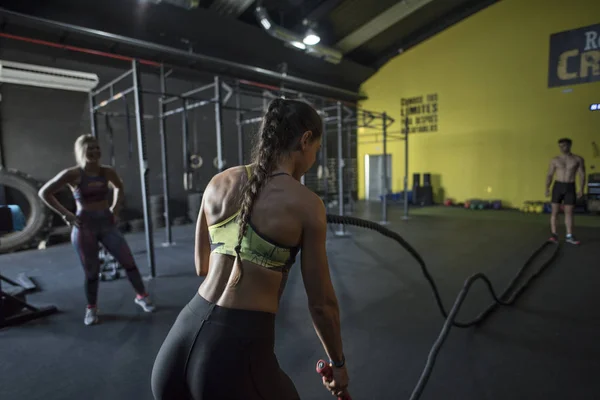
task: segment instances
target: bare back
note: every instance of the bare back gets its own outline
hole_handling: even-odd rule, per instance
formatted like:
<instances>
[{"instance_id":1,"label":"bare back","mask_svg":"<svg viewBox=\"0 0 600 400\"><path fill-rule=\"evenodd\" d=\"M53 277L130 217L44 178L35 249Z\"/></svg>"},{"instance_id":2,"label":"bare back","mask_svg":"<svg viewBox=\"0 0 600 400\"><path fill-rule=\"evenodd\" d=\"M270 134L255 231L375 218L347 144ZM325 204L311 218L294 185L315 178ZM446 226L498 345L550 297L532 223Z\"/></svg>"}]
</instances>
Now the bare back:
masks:
<instances>
[{"instance_id":1,"label":"bare back","mask_svg":"<svg viewBox=\"0 0 600 400\"><path fill-rule=\"evenodd\" d=\"M213 253L208 260L208 273L198 292L202 297L221 306L232 308L262 311L276 313L278 308L279 293L282 282L282 273L247 261L243 261L243 277L235 286L229 285L236 276L235 257ZM284 246L295 247L301 244L304 224L310 209L315 204L316 195L290 176L280 175L267 180L254 204L250 220L262 236ZM240 209L240 195L242 187L247 181L245 167L235 167L216 175L207 187L203 197L201 216L205 218L206 227L220 222L235 214ZM207 235L199 234L204 237L200 252L204 258L211 248L206 245Z\"/></svg>"},{"instance_id":2,"label":"bare back","mask_svg":"<svg viewBox=\"0 0 600 400\"><path fill-rule=\"evenodd\" d=\"M582 165L583 161L581 157L573 154L567 154L558 156L552 159L551 165L554 169L555 176L555 180L559 182L571 183L575 182L578 171Z\"/></svg>"}]
</instances>

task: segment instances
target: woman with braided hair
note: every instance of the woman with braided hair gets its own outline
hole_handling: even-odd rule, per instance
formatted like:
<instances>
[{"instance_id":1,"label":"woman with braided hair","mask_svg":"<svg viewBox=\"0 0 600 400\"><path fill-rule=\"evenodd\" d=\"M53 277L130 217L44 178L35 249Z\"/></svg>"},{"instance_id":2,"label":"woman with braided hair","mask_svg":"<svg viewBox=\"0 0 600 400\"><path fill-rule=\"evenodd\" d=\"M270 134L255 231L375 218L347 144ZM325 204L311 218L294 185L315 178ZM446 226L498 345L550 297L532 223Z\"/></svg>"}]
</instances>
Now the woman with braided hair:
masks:
<instances>
[{"instance_id":1,"label":"woman with braided hair","mask_svg":"<svg viewBox=\"0 0 600 400\"><path fill-rule=\"evenodd\" d=\"M348 382L342 346L338 304L329 273L326 251L326 213L322 200L298 181L314 163L321 144L322 119L309 104L300 101L276 99L268 107L255 145L252 164L231 168L215 176L205 189L196 229L195 265L198 276L206 276L197 293L181 312L166 338L157 356L152 373L152 389L156 400L292 400L300 398L290 378L281 370L274 352L275 318L288 273L295 261L297 253L301 250L301 270L314 326L333 367L333 380L323 383L333 395L344 395Z\"/></svg>"}]
</instances>

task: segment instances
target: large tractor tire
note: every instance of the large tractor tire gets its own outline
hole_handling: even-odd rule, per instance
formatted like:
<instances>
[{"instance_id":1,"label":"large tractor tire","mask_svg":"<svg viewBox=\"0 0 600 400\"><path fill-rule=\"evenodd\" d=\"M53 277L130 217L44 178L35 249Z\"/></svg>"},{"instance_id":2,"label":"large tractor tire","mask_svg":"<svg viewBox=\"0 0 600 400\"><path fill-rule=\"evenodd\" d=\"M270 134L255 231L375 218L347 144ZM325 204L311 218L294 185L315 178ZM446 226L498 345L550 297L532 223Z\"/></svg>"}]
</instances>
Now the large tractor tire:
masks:
<instances>
[{"instance_id":1,"label":"large tractor tire","mask_svg":"<svg viewBox=\"0 0 600 400\"><path fill-rule=\"evenodd\" d=\"M29 203L30 211L27 217L25 228L21 231L6 234L0 237L0 253L5 253L30 248L35 246L48 235L52 225L52 213L45 205L38 196L38 192L42 184L31 177L19 171L10 169L0 169L0 186L4 186L19 191Z\"/></svg>"}]
</instances>

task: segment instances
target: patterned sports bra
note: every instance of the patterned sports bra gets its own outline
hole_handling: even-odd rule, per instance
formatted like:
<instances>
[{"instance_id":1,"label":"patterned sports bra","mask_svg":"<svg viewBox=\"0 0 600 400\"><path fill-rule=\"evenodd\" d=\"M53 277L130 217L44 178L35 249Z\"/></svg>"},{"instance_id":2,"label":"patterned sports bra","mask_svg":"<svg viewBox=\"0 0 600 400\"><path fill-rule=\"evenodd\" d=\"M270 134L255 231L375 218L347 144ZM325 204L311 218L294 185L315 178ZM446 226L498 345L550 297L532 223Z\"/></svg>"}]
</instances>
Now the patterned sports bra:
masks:
<instances>
[{"instance_id":1,"label":"patterned sports bra","mask_svg":"<svg viewBox=\"0 0 600 400\"><path fill-rule=\"evenodd\" d=\"M73 190L73 194L74 198L79 204L83 204L103 201L108 199L109 188L108 181L102 172L97 176L90 176L86 174L84 170L80 167L80 182Z\"/></svg>"},{"instance_id":2,"label":"patterned sports bra","mask_svg":"<svg viewBox=\"0 0 600 400\"><path fill-rule=\"evenodd\" d=\"M240 257L244 260L260 265L273 270L281 271L287 273L293 264L300 249L298 246L294 247L288 247L277 243L271 239L269 239L262 235L250 221L247 230L241 244ZM239 226L237 219L240 211L237 212L223 221L212 225L208 227L211 246L211 253L215 253L236 256L235 247L237 247ZM251 177L251 166L245 166L248 177Z\"/></svg>"}]
</instances>

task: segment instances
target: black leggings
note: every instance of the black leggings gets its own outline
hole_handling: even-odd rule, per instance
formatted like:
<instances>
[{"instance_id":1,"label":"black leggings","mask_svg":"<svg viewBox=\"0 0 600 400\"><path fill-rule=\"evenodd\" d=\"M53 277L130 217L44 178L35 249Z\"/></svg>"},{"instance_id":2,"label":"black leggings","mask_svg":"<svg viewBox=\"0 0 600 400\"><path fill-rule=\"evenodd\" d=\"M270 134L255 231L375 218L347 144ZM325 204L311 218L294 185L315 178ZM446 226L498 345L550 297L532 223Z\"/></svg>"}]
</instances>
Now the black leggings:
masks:
<instances>
[{"instance_id":1,"label":"black leggings","mask_svg":"<svg viewBox=\"0 0 600 400\"><path fill-rule=\"evenodd\" d=\"M153 367L151 384L155 400L299 400L299 396L292 381L281 369L274 353L274 337L275 315L271 313L224 308L209 302L197 294L180 313L160 349Z\"/></svg>"}]
</instances>

